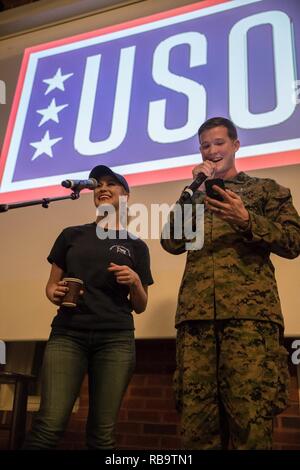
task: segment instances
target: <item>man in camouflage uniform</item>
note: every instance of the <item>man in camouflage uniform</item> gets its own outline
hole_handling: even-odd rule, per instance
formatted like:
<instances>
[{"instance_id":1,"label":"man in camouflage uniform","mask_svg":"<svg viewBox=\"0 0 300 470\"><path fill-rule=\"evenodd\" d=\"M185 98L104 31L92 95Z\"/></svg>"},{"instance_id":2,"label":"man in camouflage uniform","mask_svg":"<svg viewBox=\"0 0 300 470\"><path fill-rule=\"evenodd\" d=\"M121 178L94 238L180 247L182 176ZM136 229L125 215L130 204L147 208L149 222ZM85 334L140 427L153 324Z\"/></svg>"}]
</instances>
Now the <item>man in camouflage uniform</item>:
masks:
<instances>
[{"instance_id":1,"label":"man in camouflage uniform","mask_svg":"<svg viewBox=\"0 0 300 470\"><path fill-rule=\"evenodd\" d=\"M201 186L193 196L193 213L196 204L205 204L204 219L204 244L201 249L188 251L186 265L180 289L176 316L177 338L177 367L174 378L177 405L182 417L182 432L184 447L188 449L270 449L272 445L272 431L273 417L287 406L288 398L288 381L287 352L282 344L284 326L273 266L269 256L271 252L283 257L292 259L300 254L300 219L292 203L290 191L270 179L253 178L235 169L235 153L239 147L236 130L232 122L224 118L211 118L199 128L199 137L203 163L194 168L193 177L202 171L208 178L215 177L224 179L226 191L213 187L223 198L223 202L207 197ZM185 253L187 240L183 235L179 238L174 237L174 212L171 212L166 232L170 229L171 236L161 240L163 248L172 254Z\"/></svg>"}]
</instances>

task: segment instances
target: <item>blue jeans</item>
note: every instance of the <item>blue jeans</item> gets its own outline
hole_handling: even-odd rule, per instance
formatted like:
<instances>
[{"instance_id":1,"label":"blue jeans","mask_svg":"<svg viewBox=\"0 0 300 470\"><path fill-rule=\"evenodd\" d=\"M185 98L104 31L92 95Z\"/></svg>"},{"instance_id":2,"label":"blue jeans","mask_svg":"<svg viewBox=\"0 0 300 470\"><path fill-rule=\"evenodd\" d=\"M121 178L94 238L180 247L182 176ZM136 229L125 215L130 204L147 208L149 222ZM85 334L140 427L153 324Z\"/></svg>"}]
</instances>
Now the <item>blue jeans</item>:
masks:
<instances>
[{"instance_id":1,"label":"blue jeans","mask_svg":"<svg viewBox=\"0 0 300 470\"><path fill-rule=\"evenodd\" d=\"M63 434L77 397L86 372L88 372L89 382L89 410L86 428L86 440L88 449L109 449L114 447L114 429L121 401L133 372L135 364L135 351L134 332L129 330L91 331L57 330L51 333L46 348L44 359L42 377L41 405L31 431L25 440L24 449L47 449L54 448Z\"/></svg>"}]
</instances>

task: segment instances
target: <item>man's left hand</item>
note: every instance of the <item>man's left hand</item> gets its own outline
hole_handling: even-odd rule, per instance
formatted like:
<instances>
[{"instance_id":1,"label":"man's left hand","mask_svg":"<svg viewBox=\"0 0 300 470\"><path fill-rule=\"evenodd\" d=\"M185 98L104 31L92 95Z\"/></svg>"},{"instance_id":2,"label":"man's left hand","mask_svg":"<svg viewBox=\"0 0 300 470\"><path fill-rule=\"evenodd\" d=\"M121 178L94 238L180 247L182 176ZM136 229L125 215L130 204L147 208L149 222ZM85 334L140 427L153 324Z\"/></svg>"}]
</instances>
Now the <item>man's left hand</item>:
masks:
<instances>
[{"instance_id":1,"label":"man's left hand","mask_svg":"<svg viewBox=\"0 0 300 470\"><path fill-rule=\"evenodd\" d=\"M215 199L206 196L204 200L206 207L218 217L228 222L228 223L237 225L243 229L247 228L249 221L249 214L241 198L231 190L227 189L225 191L219 187L213 184L213 189L221 195L224 200L221 202Z\"/></svg>"}]
</instances>

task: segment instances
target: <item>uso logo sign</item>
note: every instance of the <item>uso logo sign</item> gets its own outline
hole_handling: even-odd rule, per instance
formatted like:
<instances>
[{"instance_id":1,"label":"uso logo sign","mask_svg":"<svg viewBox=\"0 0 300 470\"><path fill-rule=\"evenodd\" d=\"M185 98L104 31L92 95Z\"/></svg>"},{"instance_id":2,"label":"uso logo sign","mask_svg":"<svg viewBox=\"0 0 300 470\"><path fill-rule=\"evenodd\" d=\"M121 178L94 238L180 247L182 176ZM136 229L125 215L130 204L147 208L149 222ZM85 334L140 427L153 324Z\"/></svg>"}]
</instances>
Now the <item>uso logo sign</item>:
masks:
<instances>
[{"instance_id":1,"label":"uso logo sign","mask_svg":"<svg viewBox=\"0 0 300 470\"><path fill-rule=\"evenodd\" d=\"M215 0L198 3L119 25L31 48L25 51L1 158L1 202L11 202L34 197L59 195L64 191L59 184L64 178L85 178L91 168L97 164L105 164L126 175L132 185L176 179L191 178L191 166L200 161L196 130L205 119L218 115L230 117L237 126L242 146L237 156L240 170L300 163L300 110L297 87L300 61L300 20L298 0L238 0L224 2Z\"/></svg>"}]
</instances>

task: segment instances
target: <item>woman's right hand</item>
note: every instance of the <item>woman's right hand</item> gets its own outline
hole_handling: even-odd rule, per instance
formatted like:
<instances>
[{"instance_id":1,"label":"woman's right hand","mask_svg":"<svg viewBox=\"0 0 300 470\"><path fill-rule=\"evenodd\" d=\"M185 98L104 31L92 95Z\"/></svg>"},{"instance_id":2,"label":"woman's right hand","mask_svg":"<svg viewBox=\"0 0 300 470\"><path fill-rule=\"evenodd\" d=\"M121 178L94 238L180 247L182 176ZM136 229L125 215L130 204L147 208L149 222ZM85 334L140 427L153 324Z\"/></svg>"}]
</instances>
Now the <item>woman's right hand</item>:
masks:
<instances>
[{"instance_id":1,"label":"woman's right hand","mask_svg":"<svg viewBox=\"0 0 300 470\"><path fill-rule=\"evenodd\" d=\"M62 280L47 286L47 296L50 301L54 304L59 306L62 302L63 298L68 291L69 289L66 282Z\"/></svg>"}]
</instances>

